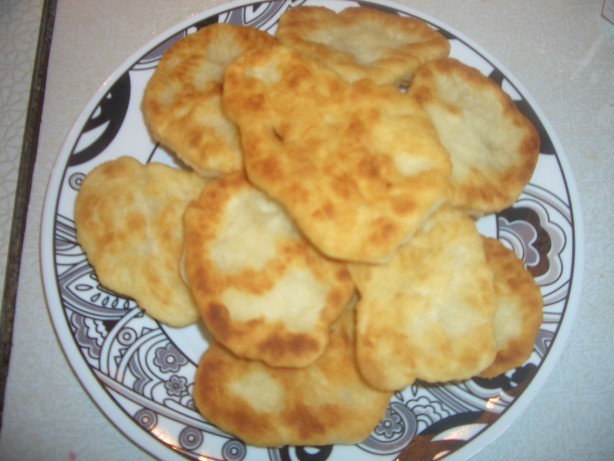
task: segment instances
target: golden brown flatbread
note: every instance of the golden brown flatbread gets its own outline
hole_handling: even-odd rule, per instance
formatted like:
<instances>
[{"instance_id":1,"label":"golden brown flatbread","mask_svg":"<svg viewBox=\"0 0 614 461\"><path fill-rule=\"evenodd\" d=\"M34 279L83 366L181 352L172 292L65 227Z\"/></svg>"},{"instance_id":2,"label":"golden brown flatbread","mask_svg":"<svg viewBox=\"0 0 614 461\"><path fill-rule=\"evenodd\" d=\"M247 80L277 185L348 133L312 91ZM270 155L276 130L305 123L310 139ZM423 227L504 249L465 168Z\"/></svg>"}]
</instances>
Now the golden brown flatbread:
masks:
<instances>
[{"instance_id":1,"label":"golden brown flatbread","mask_svg":"<svg viewBox=\"0 0 614 461\"><path fill-rule=\"evenodd\" d=\"M426 63L416 73L409 89L409 95L417 100L428 114L436 129L442 144L450 154L452 165L450 203L455 206L475 215L499 211L514 203L532 176L539 155L539 136L531 122L518 110L513 101L494 81L482 74L476 69L451 58Z\"/></svg>"},{"instance_id":2,"label":"golden brown flatbread","mask_svg":"<svg viewBox=\"0 0 614 461\"><path fill-rule=\"evenodd\" d=\"M324 7L310 6L298 6L287 11L280 17L276 36L282 44L289 46L331 68L349 82L354 82L366 78L378 84L395 85L407 85L417 68L428 61L449 56L450 45L447 39L420 20L387 13L366 7L350 7L338 13Z\"/></svg>"},{"instance_id":3,"label":"golden brown flatbread","mask_svg":"<svg viewBox=\"0 0 614 461\"><path fill-rule=\"evenodd\" d=\"M74 215L78 241L94 269L101 284L106 288L134 299L153 318L169 325L178 327L194 323L198 317L198 312L187 286L183 283L179 271L183 240L183 213L189 202L200 194L207 181L192 172L175 169L165 165L153 163L143 165L131 157L123 157L102 164L88 173L81 185L76 199Z\"/></svg>"},{"instance_id":4,"label":"golden brown flatbread","mask_svg":"<svg viewBox=\"0 0 614 461\"><path fill-rule=\"evenodd\" d=\"M273 366L298 367L305 366L314 361L324 351L330 335L330 328L354 293L354 286L345 265L324 257L305 239L285 212L277 203L255 188L239 173L221 178L206 188L198 200L191 203L185 214L185 268L188 281L205 323L214 337L239 356L261 360Z\"/></svg>"},{"instance_id":5,"label":"golden brown flatbread","mask_svg":"<svg viewBox=\"0 0 614 461\"><path fill-rule=\"evenodd\" d=\"M543 319L543 301L539 287L535 282L532 275L527 271L521 260L498 240L490 238L484 238L484 245L485 253L488 264L493 271L496 310L495 317L495 333L497 348L497 354L494 362L485 370L480 373L479 377L492 378L521 365L528 359L533 349L534 343Z\"/></svg>"},{"instance_id":6,"label":"golden brown flatbread","mask_svg":"<svg viewBox=\"0 0 614 461\"><path fill-rule=\"evenodd\" d=\"M418 379L430 382L440 382L467 379L476 375L492 363L496 353L494 325L495 307L492 273L486 262L482 241L473 221L462 212L444 206L434 213L410 241L401 247L390 262L382 265L350 264L349 268L361 297L357 307L357 329L356 336L357 360L360 371L369 383L376 388L392 390L402 389Z\"/></svg>"},{"instance_id":7,"label":"golden brown flatbread","mask_svg":"<svg viewBox=\"0 0 614 461\"><path fill-rule=\"evenodd\" d=\"M223 24L212 24L175 42L165 53L148 83L143 96L142 109L146 123L155 139L175 152L178 157L202 175L215 176L242 169L242 155L236 126L223 114L221 106L223 75L227 65L248 49L263 46L269 46L276 41L272 36L255 28Z\"/></svg>"},{"instance_id":8,"label":"golden brown flatbread","mask_svg":"<svg viewBox=\"0 0 614 461\"><path fill-rule=\"evenodd\" d=\"M446 200L450 167L449 156L440 144L435 131L426 115L415 101L391 87L380 87L366 80L350 85L331 71L287 47L275 46L247 52L228 67L225 79L223 101L225 111L240 127L246 170L250 181L280 202L305 234L321 251L333 258L360 261L381 261L389 258L398 245L409 238L429 214Z\"/></svg>"},{"instance_id":9,"label":"golden brown flatbread","mask_svg":"<svg viewBox=\"0 0 614 461\"><path fill-rule=\"evenodd\" d=\"M198 367L193 394L196 407L207 420L251 445L272 447L284 445L313 446L333 444L348 444L361 442L369 435L384 415L392 392L376 391L366 384L356 369L353 339L354 310L347 309L335 325L329 345L321 357L306 368L272 368L261 362L238 358L217 343L213 343L203 356Z\"/></svg>"}]
</instances>

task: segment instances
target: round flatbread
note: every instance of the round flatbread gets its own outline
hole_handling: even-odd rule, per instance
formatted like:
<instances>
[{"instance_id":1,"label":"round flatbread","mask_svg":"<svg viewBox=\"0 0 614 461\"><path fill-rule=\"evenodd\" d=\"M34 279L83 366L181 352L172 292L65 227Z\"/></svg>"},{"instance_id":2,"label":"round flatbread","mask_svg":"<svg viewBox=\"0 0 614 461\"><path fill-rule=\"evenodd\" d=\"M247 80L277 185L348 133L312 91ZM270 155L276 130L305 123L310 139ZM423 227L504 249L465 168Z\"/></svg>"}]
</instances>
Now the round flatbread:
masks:
<instances>
[{"instance_id":1,"label":"round flatbread","mask_svg":"<svg viewBox=\"0 0 614 461\"><path fill-rule=\"evenodd\" d=\"M512 99L492 80L481 73L476 69L451 58L429 62L418 70L409 89L409 95L417 100L427 113L436 129L442 144L450 154L452 165L450 196L450 203L474 215L499 211L514 203L530 179L535 168L539 153L539 136L534 126L517 108Z\"/></svg>"},{"instance_id":2,"label":"round flatbread","mask_svg":"<svg viewBox=\"0 0 614 461\"><path fill-rule=\"evenodd\" d=\"M242 170L242 155L236 127L224 114L221 107L221 98L224 72L229 63L250 48L270 45L276 41L272 36L255 28L223 24L212 24L175 42L165 53L148 83L143 96L142 109L146 123L154 139L171 149L184 162L202 175L214 176Z\"/></svg>"},{"instance_id":3,"label":"round flatbread","mask_svg":"<svg viewBox=\"0 0 614 461\"><path fill-rule=\"evenodd\" d=\"M302 367L314 361L324 351L330 335L330 328L354 293L354 286L344 265L324 257L303 236L280 206L245 180L240 173L221 178L205 189L199 199L191 203L185 214L185 268L188 282L206 325L215 338L239 356L263 361L273 366Z\"/></svg>"},{"instance_id":4,"label":"round flatbread","mask_svg":"<svg viewBox=\"0 0 614 461\"><path fill-rule=\"evenodd\" d=\"M207 420L251 445L276 447L281 445L312 446L359 443L366 439L384 416L392 393L373 389L365 383L356 368L354 346L354 311L348 309L334 326L329 345L324 353L312 364L304 368L273 368L263 363L238 358L217 343L213 343L203 356L198 367L193 394L196 407Z\"/></svg>"},{"instance_id":5,"label":"round flatbread","mask_svg":"<svg viewBox=\"0 0 614 461\"><path fill-rule=\"evenodd\" d=\"M191 295L180 275L180 264L183 241L183 214L189 202L200 194L207 181L194 173L155 163L143 165L131 157L123 157L102 164L88 173L80 186L76 200L74 216L78 242L84 251L100 282L105 288L135 299L141 308L158 321L177 327L194 323L198 318L198 312Z\"/></svg>"},{"instance_id":6,"label":"round flatbread","mask_svg":"<svg viewBox=\"0 0 614 461\"><path fill-rule=\"evenodd\" d=\"M491 378L499 375L521 365L530 357L543 317L543 301L539 287L520 259L499 241L491 238L485 238L483 243L487 261L493 272L496 310L495 317L495 333L497 348L497 354L493 364L479 374L480 377Z\"/></svg>"},{"instance_id":7,"label":"round flatbread","mask_svg":"<svg viewBox=\"0 0 614 461\"><path fill-rule=\"evenodd\" d=\"M297 50L334 70L347 81L353 82L366 78L378 84L402 86L408 84L417 68L421 65L432 60L448 56L450 45L447 39L420 20L387 13L366 7L350 7L338 13L323 7L314 7L299 6L289 10L280 17L276 36L280 42Z\"/></svg>"},{"instance_id":8,"label":"round flatbread","mask_svg":"<svg viewBox=\"0 0 614 461\"><path fill-rule=\"evenodd\" d=\"M496 354L494 323L495 307L492 273L486 261L482 241L473 221L462 212L448 207L442 207L431 217L409 242L401 247L390 262L382 265L350 264L349 268L361 297L357 307L357 324L356 341L358 366L366 380L373 386L381 389L398 390L410 385L417 379L432 382L442 382L471 378L491 364Z\"/></svg>"},{"instance_id":9,"label":"round flatbread","mask_svg":"<svg viewBox=\"0 0 614 461\"><path fill-rule=\"evenodd\" d=\"M411 236L427 216L446 200L450 167L449 156L441 145L427 116L415 101L391 87L380 87L365 79L353 85L345 82L335 73L287 47L274 46L245 53L227 69L223 96L224 110L240 127L246 171L250 181L280 202L305 234L320 250L332 258L369 262L386 260L400 244Z\"/></svg>"}]
</instances>

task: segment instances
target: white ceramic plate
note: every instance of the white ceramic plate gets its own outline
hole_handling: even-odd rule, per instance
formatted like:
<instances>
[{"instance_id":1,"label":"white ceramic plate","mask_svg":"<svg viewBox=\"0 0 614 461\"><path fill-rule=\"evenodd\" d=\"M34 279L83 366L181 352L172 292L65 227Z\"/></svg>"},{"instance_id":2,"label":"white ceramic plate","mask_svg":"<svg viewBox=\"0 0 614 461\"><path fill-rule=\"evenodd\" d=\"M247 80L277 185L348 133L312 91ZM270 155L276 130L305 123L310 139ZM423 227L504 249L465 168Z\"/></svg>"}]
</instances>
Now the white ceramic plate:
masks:
<instances>
[{"instance_id":1,"label":"white ceramic plate","mask_svg":"<svg viewBox=\"0 0 614 461\"><path fill-rule=\"evenodd\" d=\"M387 415L367 440L355 446L267 449L251 447L210 425L195 411L191 395L196 363L208 344L199 328L167 329L145 315L132 300L120 298L101 287L75 239L73 204L82 178L96 165L122 155L131 155L143 162L157 161L173 164L172 157L152 142L143 123L140 106L143 90L165 49L176 40L208 24L219 22L248 25L274 33L279 16L290 6L301 2L280 1L269 3L232 3L206 12L180 24L134 54L100 88L76 122L58 158L51 177L44 210L41 247L42 270L50 314L64 350L80 381L109 419L132 440L156 457L167 459L264 460L392 460L402 452L405 459L467 459L499 435L524 411L559 357L577 307L581 280L583 234L576 190L564 152L540 110L513 76L476 44L432 18L402 6L386 2L316 2L337 10L359 3L422 19L450 38L452 56L475 67L498 82L537 127L541 137L541 153L534 176L515 206L478 222L481 233L501 239L523 259L541 287L545 303L544 320L532 355L525 365L494 380L474 380L446 385L415 385L393 396Z\"/></svg>"}]
</instances>

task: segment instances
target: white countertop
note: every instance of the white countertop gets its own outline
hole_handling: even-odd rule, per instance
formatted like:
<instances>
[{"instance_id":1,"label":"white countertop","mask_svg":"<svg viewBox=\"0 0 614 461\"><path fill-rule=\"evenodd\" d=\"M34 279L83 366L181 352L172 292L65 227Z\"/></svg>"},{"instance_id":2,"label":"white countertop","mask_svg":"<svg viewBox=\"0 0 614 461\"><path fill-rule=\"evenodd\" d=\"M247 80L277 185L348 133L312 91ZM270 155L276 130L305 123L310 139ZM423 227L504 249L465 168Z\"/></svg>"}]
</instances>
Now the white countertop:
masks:
<instances>
[{"instance_id":1,"label":"white countertop","mask_svg":"<svg viewBox=\"0 0 614 461\"><path fill-rule=\"evenodd\" d=\"M581 305L561 360L527 410L505 433L473 458L477 460L507 459L530 460L612 459L614 455L614 308L614 241L612 234L614 207L614 32L601 17L602 0L531 1L479 0L452 2L444 0L407 0L400 2L439 20L477 42L518 78L542 110L565 150L579 191L585 230L585 266ZM58 0L37 156L27 220L14 321L13 343L0 437L0 460L144 460L152 457L119 432L87 395L62 352L51 323L44 296L39 266L39 233L43 203L50 174L59 151L74 122L96 90L126 58L169 27L220 2L187 0L165 1L135 0ZM43 1L7 0L0 4L0 209L2 278L4 274L23 127Z\"/></svg>"}]
</instances>

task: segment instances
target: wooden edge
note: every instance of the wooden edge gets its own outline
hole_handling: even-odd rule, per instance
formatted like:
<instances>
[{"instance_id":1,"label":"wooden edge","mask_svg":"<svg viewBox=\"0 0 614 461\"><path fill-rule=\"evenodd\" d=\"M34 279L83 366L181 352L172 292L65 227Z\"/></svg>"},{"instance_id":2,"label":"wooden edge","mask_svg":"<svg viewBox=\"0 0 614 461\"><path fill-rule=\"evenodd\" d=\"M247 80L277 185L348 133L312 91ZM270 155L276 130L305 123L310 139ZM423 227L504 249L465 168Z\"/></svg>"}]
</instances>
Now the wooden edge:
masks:
<instances>
[{"instance_id":1,"label":"wooden edge","mask_svg":"<svg viewBox=\"0 0 614 461\"><path fill-rule=\"evenodd\" d=\"M49 57L56 12L57 0L44 0L30 91L19 166L12 221L7 259L6 271L0 321L0 428L2 424L2 415L5 391L9 368L17 292L26 221L34 168L37 152Z\"/></svg>"}]
</instances>

